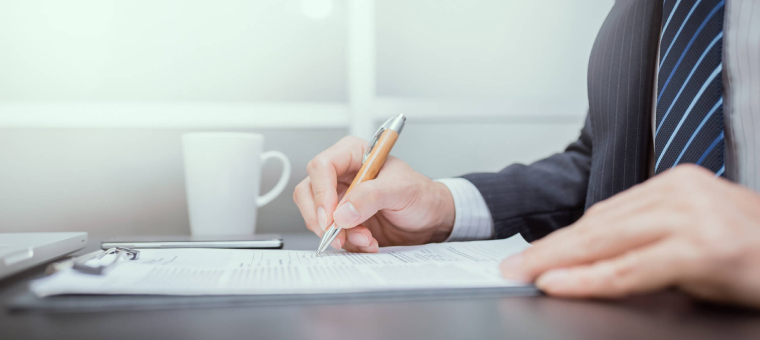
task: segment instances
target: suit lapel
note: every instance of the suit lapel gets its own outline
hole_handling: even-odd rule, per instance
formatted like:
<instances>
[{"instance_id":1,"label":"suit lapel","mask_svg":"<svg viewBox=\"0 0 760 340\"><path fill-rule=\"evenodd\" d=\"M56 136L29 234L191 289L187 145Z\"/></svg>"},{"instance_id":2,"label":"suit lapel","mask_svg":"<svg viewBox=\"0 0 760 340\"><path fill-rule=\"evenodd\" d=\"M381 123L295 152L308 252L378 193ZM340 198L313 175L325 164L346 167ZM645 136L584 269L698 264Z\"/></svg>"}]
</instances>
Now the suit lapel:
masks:
<instances>
[{"instance_id":1,"label":"suit lapel","mask_svg":"<svg viewBox=\"0 0 760 340\"><path fill-rule=\"evenodd\" d=\"M586 208L645 180L648 176L648 157L651 147L651 122L655 64L661 22L662 4L660 0L618 0L601 28L593 47L590 58L588 72L589 115L592 133L592 164L586 202Z\"/></svg>"}]
</instances>

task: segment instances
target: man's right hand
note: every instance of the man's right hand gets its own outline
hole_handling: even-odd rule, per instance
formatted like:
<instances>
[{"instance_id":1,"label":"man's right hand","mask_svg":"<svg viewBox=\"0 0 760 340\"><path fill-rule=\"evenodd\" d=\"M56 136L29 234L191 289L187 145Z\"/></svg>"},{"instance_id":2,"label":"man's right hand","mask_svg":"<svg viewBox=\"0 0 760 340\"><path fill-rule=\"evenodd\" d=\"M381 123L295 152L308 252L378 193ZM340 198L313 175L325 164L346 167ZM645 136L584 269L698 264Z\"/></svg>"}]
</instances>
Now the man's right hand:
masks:
<instances>
[{"instance_id":1,"label":"man's right hand","mask_svg":"<svg viewBox=\"0 0 760 340\"><path fill-rule=\"evenodd\" d=\"M346 191L362 165L362 158L368 146L367 141L354 137L345 137L310 161L307 167L308 176L296 187L293 198L300 210L307 228L319 236L334 222L343 229L332 244L334 248L357 252L377 252L379 246L412 245L444 241L452 231L455 216L453 197L445 185L434 181L420 174L398 158L389 156L375 179L357 185L346 195Z\"/></svg>"}]
</instances>

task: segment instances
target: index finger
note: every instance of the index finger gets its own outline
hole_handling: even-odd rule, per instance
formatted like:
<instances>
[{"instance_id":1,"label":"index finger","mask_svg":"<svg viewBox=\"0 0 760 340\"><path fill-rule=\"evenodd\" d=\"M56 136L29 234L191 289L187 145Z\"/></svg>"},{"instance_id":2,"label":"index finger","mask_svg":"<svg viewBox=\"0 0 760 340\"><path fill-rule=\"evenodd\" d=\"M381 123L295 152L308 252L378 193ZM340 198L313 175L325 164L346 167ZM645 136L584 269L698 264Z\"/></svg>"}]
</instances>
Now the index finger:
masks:
<instances>
[{"instance_id":1,"label":"index finger","mask_svg":"<svg viewBox=\"0 0 760 340\"><path fill-rule=\"evenodd\" d=\"M667 228L663 228L663 223L668 223L667 218L645 213L624 217L618 220L603 218L599 215L583 218L574 225L558 231L535 243L533 247L527 249L522 253L511 257L504 261L500 266L503 276L507 278L524 281L532 281L539 275L547 270L591 263L613 257L658 240L667 233Z\"/></svg>"},{"instance_id":2,"label":"index finger","mask_svg":"<svg viewBox=\"0 0 760 340\"><path fill-rule=\"evenodd\" d=\"M339 180L348 177L353 177L350 175L359 170L362 164L362 158L368 143L365 141L356 137L345 137L335 144L318 155L308 163L307 170L311 183L314 199L314 203L319 224L324 229L332 223L332 215L338 203L337 185Z\"/></svg>"}]
</instances>

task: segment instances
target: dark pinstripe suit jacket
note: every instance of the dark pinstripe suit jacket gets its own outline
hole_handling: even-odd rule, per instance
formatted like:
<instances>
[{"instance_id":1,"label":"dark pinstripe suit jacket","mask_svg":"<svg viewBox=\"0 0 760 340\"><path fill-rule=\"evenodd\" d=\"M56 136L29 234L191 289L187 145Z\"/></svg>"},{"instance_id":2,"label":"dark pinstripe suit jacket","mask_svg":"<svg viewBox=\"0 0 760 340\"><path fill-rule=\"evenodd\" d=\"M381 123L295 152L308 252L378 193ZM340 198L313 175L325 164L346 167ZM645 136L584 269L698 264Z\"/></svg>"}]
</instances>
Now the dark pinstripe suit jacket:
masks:
<instances>
[{"instance_id":1,"label":"dark pinstripe suit jacket","mask_svg":"<svg viewBox=\"0 0 760 340\"><path fill-rule=\"evenodd\" d=\"M579 139L567 147L565 151L527 166L519 164L512 165L497 173L476 173L462 176L475 185L484 197L494 220L495 236L499 238L509 237L519 232L528 242L538 239L555 230L573 223L592 205L647 179L649 154L652 148L651 123L654 74L663 4L658 0L617 0L598 34L591 53L588 70L588 89L589 111Z\"/></svg>"}]
</instances>

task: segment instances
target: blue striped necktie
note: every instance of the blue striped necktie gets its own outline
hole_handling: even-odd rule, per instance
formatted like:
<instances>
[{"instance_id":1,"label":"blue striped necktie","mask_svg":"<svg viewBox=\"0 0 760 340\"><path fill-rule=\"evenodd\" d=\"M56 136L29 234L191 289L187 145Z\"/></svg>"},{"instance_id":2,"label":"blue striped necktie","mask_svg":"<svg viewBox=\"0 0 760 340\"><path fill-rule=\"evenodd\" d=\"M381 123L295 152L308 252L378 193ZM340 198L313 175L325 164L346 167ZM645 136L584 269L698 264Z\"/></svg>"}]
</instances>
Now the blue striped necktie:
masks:
<instances>
[{"instance_id":1,"label":"blue striped necktie","mask_svg":"<svg viewBox=\"0 0 760 340\"><path fill-rule=\"evenodd\" d=\"M694 163L702 166L721 176L725 170L724 155L725 151L724 140L722 84L722 56L724 0L664 0L663 23L660 44L660 57L656 117L655 144L655 173L660 173L679 164Z\"/></svg>"}]
</instances>

